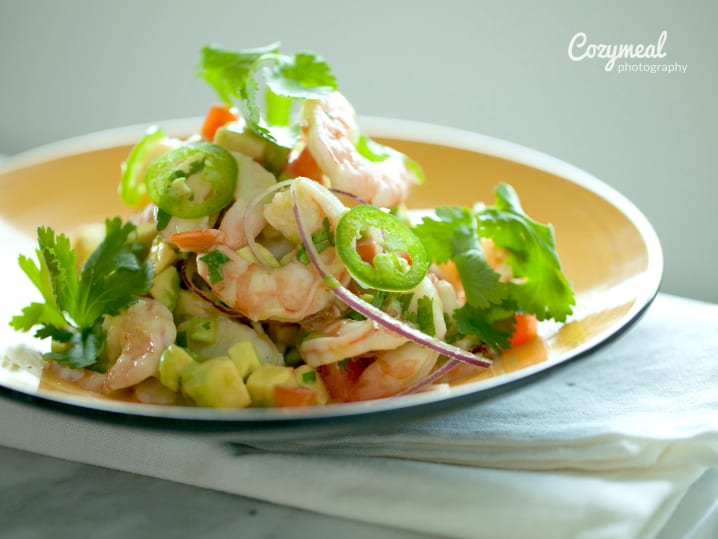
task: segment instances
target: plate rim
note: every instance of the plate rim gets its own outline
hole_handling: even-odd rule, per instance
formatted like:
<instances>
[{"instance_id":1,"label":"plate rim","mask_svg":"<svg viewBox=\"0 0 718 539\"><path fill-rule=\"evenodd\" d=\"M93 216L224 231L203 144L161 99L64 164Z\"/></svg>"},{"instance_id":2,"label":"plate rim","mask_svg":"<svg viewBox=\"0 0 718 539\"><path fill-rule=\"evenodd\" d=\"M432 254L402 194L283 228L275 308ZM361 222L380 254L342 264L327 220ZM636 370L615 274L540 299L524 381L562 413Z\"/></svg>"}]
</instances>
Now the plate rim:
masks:
<instances>
[{"instance_id":1,"label":"plate rim","mask_svg":"<svg viewBox=\"0 0 718 539\"><path fill-rule=\"evenodd\" d=\"M219 431L249 429L282 429L291 434L298 427L335 425L336 420L351 424L359 420L382 415L405 416L409 413L430 411L478 401L521 384L528 383L537 376L569 363L611 342L636 322L648 308L659 291L664 269L663 252L656 232L647 218L636 205L616 189L586 171L548 154L507 140L463 129L409 120L371 116L359 116L359 123L370 135L449 147L490 155L543 171L586 189L615 208L628 219L637 230L646 247L648 260L641 291L622 318L577 347L554 358L501 376L437 391L357 403L340 403L305 409L263 409L221 410L195 407L171 407L78 397L73 395L30 393L0 384L0 394L56 408L63 412L80 414L103 420L114 419L146 426L199 431ZM0 163L0 176L12 171L50 160L134 143L149 126L158 125L170 133L192 134L201 122L200 116L134 124L90 133L39 146L12 156Z\"/></svg>"}]
</instances>

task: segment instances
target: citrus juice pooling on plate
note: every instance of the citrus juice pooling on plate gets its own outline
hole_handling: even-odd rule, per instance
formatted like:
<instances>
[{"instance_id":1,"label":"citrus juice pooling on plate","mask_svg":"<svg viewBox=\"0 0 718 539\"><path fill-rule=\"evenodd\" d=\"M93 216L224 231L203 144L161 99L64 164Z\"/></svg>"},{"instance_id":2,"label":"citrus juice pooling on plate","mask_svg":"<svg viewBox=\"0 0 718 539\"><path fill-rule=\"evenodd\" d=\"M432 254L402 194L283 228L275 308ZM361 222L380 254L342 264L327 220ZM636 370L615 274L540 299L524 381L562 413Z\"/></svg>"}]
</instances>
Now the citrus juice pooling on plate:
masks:
<instances>
[{"instance_id":1,"label":"citrus juice pooling on plate","mask_svg":"<svg viewBox=\"0 0 718 539\"><path fill-rule=\"evenodd\" d=\"M41 293L42 301L33 302L10 321L13 327L51 340L51 350L43 354L49 372L99 394L128 396L145 403L238 408L252 406L303 406L376 399L415 392L452 379L452 373L486 369L500 351L535 337L537 320L566 320L575 299L555 252L552 229L525 216L516 192L506 183L496 186L494 205L436 208L431 215L415 220L404 204L412 187L425 180L418 162L369 138L358 126L353 108L340 92L328 64L312 53L282 54L277 44L259 49L230 51L208 46L202 50L198 74L215 89L223 104L212 106L196 135L180 140L155 127L139 140L121 168L119 195L130 210L130 219L107 218L102 236L88 250L86 237L73 249L68 237L44 226L38 229L37 261L20 255L19 264Z\"/></svg>"}]
</instances>

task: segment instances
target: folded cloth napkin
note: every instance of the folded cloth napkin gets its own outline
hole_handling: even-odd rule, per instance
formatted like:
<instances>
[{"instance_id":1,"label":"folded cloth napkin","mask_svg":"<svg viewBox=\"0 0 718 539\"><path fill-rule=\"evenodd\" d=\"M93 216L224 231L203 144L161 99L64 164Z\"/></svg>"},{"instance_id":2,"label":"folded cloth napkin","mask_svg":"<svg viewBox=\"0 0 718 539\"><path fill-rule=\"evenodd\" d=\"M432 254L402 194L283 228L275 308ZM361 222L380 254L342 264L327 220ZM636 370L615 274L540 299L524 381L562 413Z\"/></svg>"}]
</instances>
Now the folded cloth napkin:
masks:
<instances>
[{"instance_id":1,"label":"folded cloth napkin","mask_svg":"<svg viewBox=\"0 0 718 539\"><path fill-rule=\"evenodd\" d=\"M61 415L18 400L0 399L0 445L247 496L324 513L393 526L437 536L481 538L561 537L620 538L716 537L718 523L718 491L718 306L661 294L644 317L626 335L524 387L476 405L384 433L325 439L247 445L200 435L136 429Z\"/></svg>"}]
</instances>

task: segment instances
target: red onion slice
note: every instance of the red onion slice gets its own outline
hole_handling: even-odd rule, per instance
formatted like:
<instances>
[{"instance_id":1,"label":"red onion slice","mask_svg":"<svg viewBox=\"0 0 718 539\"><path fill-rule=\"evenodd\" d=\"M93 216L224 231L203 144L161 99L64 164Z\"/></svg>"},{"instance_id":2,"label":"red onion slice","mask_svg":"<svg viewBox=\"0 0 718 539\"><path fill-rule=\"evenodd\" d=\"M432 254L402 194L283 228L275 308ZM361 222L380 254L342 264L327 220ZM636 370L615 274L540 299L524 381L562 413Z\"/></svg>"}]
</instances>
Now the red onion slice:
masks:
<instances>
[{"instance_id":1,"label":"red onion slice","mask_svg":"<svg viewBox=\"0 0 718 539\"><path fill-rule=\"evenodd\" d=\"M461 362L456 359L449 359L446 363L439 368L435 370L422 379L417 382L407 389L397 394L399 396L412 394L428 385L429 385L438 380L448 373Z\"/></svg>"}]
</instances>

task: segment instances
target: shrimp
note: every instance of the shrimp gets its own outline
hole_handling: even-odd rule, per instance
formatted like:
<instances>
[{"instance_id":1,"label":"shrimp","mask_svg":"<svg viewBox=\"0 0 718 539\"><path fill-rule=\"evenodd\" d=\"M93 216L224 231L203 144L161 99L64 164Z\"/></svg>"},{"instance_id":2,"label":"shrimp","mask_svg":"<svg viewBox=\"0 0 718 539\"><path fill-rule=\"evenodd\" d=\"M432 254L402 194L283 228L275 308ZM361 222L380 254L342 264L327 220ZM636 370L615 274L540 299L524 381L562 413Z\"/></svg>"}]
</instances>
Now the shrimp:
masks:
<instances>
[{"instance_id":1,"label":"shrimp","mask_svg":"<svg viewBox=\"0 0 718 539\"><path fill-rule=\"evenodd\" d=\"M182 218L173 216L169 220L167 224L159 233L160 237L166 241L169 241L172 235L184 232L209 229L212 224L212 222L209 216L191 219L187 218Z\"/></svg>"},{"instance_id":2,"label":"shrimp","mask_svg":"<svg viewBox=\"0 0 718 539\"><path fill-rule=\"evenodd\" d=\"M87 369L77 368L72 368L53 361L48 361L45 365L44 369L58 377L59 379L70 382L84 389L97 393L102 393L105 377L103 373Z\"/></svg>"},{"instance_id":3,"label":"shrimp","mask_svg":"<svg viewBox=\"0 0 718 539\"><path fill-rule=\"evenodd\" d=\"M183 249L191 246L193 250L203 254L198 257L197 266L199 275L207 282L215 294L229 306L253 321L272 320L283 322L297 322L326 308L335 297L314 265L304 263L297 259L296 252L273 265L265 265L256 260L247 249L238 252L223 244L217 244L215 235L201 231L173 235L172 241ZM346 209L332 193L312 180L297 178L294 183L295 193L303 215L304 223L308 230L315 231L321 227L325 218L334 227ZM290 205L293 203L288 193L277 193L264 212L268 221L290 241L297 242L299 235ZM351 278L333 246L319 253L320 262L323 268L345 285ZM206 254L214 253L223 262L211 266L207 263Z\"/></svg>"},{"instance_id":4,"label":"shrimp","mask_svg":"<svg viewBox=\"0 0 718 539\"><path fill-rule=\"evenodd\" d=\"M407 342L406 338L380 327L377 323L370 319L359 321L348 319L340 319L333 322L322 331L318 336L305 339L299 346L300 354L307 364L313 367L337 362L343 359L358 356L373 351L395 349Z\"/></svg>"},{"instance_id":5,"label":"shrimp","mask_svg":"<svg viewBox=\"0 0 718 539\"><path fill-rule=\"evenodd\" d=\"M157 374L161 353L176 340L176 329L171 312L161 303L152 299L141 299L118 315L106 319L104 323L106 334L106 356L113 364L105 375L103 389L105 393L132 386Z\"/></svg>"},{"instance_id":6,"label":"shrimp","mask_svg":"<svg viewBox=\"0 0 718 539\"><path fill-rule=\"evenodd\" d=\"M380 353L375 360L362 373L350 391L348 400L353 401L371 400L391 396L409 388L430 372L438 359L439 353L411 341L398 348Z\"/></svg>"},{"instance_id":7,"label":"shrimp","mask_svg":"<svg viewBox=\"0 0 718 539\"><path fill-rule=\"evenodd\" d=\"M303 129L307 149L321 170L330 180L332 187L351 193L374 205L385 207L395 207L406 200L410 188L420 182L416 174L407 166L405 157L398 152L387 150L388 156L384 160L374 162L361 155L356 146L360 136L353 108L342 94L335 92L323 99L307 101L303 113L304 120Z\"/></svg>"}]
</instances>

